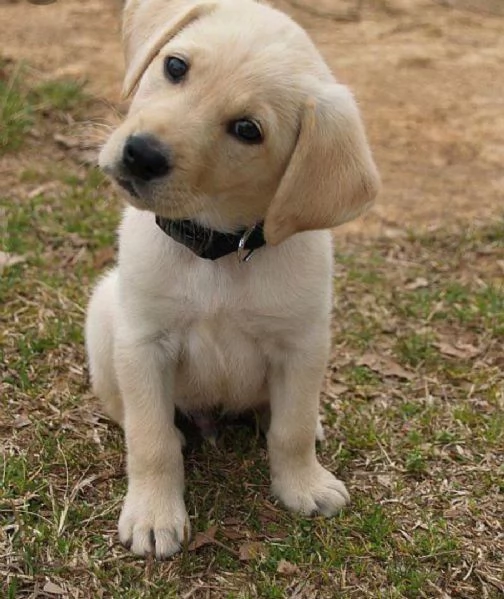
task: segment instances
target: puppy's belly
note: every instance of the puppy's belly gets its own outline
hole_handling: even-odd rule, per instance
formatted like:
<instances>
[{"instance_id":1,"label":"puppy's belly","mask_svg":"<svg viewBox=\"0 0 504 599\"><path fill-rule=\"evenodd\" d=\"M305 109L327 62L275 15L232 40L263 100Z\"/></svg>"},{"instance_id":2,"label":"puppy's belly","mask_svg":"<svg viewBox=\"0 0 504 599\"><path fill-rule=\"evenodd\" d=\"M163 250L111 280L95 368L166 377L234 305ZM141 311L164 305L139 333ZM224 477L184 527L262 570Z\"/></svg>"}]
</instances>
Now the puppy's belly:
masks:
<instances>
[{"instance_id":1,"label":"puppy's belly","mask_svg":"<svg viewBox=\"0 0 504 599\"><path fill-rule=\"evenodd\" d=\"M217 319L200 320L192 324L183 339L179 365L177 372L175 400L177 406L185 412L214 406L222 406L225 410L240 411L266 403L266 360L255 340L233 324Z\"/></svg>"}]
</instances>

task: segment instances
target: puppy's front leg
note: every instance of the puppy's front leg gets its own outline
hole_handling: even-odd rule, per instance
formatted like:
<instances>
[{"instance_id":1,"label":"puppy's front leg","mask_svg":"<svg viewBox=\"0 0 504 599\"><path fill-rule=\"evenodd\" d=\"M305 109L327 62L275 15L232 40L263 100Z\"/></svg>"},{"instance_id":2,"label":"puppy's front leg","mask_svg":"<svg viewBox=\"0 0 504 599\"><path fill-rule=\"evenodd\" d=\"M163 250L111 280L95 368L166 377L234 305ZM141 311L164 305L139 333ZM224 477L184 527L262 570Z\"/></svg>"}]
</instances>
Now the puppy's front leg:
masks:
<instances>
[{"instance_id":1,"label":"puppy's front leg","mask_svg":"<svg viewBox=\"0 0 504 599\"><path fill-rule=\"evenodd\" d=\"M154 554L159 558L167 557L179 550L184 537L189 535L189 522L183 498L184 486L184 475L180 436L174 424L174 409L173 394L175 362L157 342L149 341L131 343L118 341L115 350L115 362L125 413L124 425L127 448L128 488L119 522L120 541L138 555Z\"/></svg>"},{"instance_id":2,"label":"puppy's front leg","mask_svg":"<svg viewBox=\"0 0 504 599\"><path fill-rule=\"evenodd\" d=\"M269 382L271 413L271 424L267 435L273 494L277 496L288 509L307 515L318 513L328 516L333 515L349 501L349 495L343 483L337 479L318 462L315 450L320 390L327 359L327 344L321 343L317 340L273 360L271 365Z\"/></svg>"}]
</instances>

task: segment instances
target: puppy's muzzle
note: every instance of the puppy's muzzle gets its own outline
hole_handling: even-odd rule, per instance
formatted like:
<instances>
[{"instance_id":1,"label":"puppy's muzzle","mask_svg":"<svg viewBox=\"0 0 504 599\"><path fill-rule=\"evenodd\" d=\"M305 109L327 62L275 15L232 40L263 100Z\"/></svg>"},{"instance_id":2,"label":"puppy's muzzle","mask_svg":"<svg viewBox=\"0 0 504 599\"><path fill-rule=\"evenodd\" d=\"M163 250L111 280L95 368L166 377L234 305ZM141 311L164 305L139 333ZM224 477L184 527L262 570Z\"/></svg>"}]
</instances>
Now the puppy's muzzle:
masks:
<instances>
[{"instance_id":1,"label":"puppy's muzzle","mask_svg":"<svg viewBox=\"0 0 504 599\"><path fill-rule=\"evenodd\" d=\"M168 175L171 169L168 150L157 138L149 134L129 135L124 145L122 159L122 170L124 174L129 175L141 181L148 181Z\"/></svg>"}]
</instances>

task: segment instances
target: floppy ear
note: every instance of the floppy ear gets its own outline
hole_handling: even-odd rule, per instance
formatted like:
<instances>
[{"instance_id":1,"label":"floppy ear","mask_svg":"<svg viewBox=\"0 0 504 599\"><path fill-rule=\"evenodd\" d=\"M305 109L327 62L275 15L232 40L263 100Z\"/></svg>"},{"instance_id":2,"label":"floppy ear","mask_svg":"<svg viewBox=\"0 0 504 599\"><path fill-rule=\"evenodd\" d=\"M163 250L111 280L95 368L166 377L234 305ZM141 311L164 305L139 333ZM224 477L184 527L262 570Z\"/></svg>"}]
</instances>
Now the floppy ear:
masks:
<instances>
[{"instance_id":1,"label":"floppy ear","mask_svg":"<svg viewBox=\"0 0 504 599\"><path fill-rule=\"evenodd\" d=\"M356 104L349 90L344 86L330 83L315 97L309 99L304 107L298 139L290 161L266 215L264 229L267 244L277 245L291 235L301 231L331 228L353 219L370 206L379 189L380 179L369 148Z\"/></svg>"},{"instance_id":2,"label":"floppy ear","mask_svg":"<svg viewBox=\"0 0 504 599\"><path fill-rule=\"evenodd\" d=\"M196 0L127 0L124 11L123 22L123 43L126 66L126 73L122 93L124 98L129 97L148 67L165 44L178 33L193 21L212 10L216 5L212 2L203 2Z\"/></svg>"}]
</instances>

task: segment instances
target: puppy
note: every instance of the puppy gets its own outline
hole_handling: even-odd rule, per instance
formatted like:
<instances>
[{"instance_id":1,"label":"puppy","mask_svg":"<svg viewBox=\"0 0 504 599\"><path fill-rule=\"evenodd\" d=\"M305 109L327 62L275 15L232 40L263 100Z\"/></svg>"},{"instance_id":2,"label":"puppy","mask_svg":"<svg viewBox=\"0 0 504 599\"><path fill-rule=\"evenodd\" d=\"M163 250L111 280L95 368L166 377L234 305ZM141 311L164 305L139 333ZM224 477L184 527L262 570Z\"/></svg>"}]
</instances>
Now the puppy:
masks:
<instances>
[{"instance_id":1,"label":"puppy","mask_svg":"<svg viewBox=\"0 0 504 599\"><path fill-rule=\"evenodd\" d=\"M128 489L119 521L119 539L136 554L166 557L179 550L190 529L184 501L184 476L181 436L174 423L175 406L187 413L220 407L235 412L267 405L271 413L267 440L273 493L290 511L331 516L350 500L345 485L319 464L315 450L320 390L330 345L332 247L329 229L357 216L371 204L380 183L355 102L347 88L337 83L305 32L282 12L252 0L128 0L125 7L123 31L126 61L125 96L133 95L129 115L105 143L99 158L101 168L126 190L128 204L120 229L118 266L97 284L87 312L86 340L93 390L103 401L108 415L124 427L127 450Z\"/></svg>"}]
</instances>

